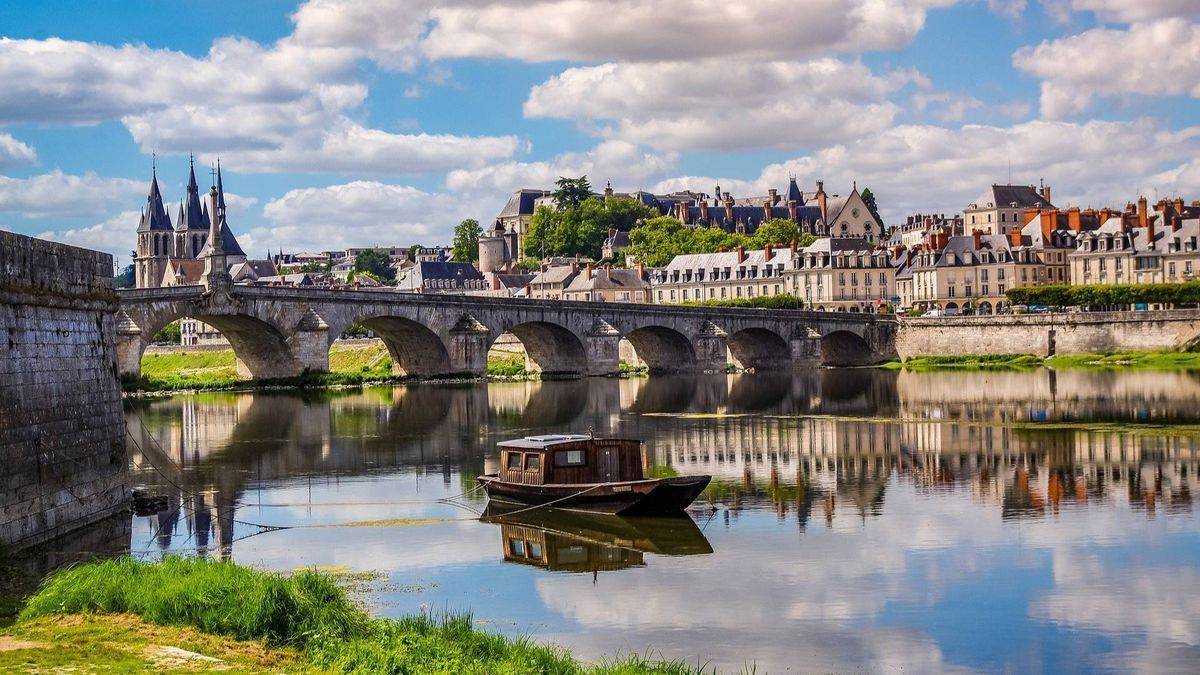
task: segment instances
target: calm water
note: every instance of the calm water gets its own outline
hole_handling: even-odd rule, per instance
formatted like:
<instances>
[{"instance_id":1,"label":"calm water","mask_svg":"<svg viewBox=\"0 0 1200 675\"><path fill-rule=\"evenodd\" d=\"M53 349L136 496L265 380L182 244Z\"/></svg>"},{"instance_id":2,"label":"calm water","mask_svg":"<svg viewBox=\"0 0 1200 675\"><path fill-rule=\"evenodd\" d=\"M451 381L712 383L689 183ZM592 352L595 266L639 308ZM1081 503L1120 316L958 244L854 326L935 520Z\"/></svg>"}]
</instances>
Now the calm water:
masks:
<instances>
[{"instance_id":1,"label":"calm water","mask_svg":"<svg viewBox=\"0 0 1200 675\"><path fill-rule=\"evenodd\" d=\"M380 614L468 609L487 628L556 641L589 658L648 649L733 671L754 663L760 671L1194 669L1200 656L1200 522L1192 507L1200 460L1200 375L1171 373L905 373L853 369L792 376L748 375L386 388L306 394L205 394L129 404L128 419L138 441L131 449L138 482L169 497L166 511L133 517L130 547L139 556L192 551L282 571L316 565L382 573L363 597ZM588 430L646 439L651 464L681 473L713 473L714 485L685 521L645 521L546 516L479 521L486 500L471 491L477 474L495 469L495 441L530 433Z\"/></svg>"}]
</instances>

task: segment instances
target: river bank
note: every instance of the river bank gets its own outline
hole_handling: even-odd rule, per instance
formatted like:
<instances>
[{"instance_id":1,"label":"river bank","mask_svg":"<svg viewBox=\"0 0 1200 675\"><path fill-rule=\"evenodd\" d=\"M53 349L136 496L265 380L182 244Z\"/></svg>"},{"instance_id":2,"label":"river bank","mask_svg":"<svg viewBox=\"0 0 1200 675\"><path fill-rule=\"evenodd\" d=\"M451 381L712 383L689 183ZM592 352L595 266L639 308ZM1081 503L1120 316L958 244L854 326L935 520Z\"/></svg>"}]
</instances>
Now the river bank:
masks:
<instances>
[{"instance_id":1,"label":"river bank","mask_svg":"<svg viewBox=\"0 0 1200 675\"><path fill-rule=\"evenodd\" d=\"M391 619L373 618L356 605L334 575L310 570L283 575L203 558L169 558L153 563L122 558L79 565L56 573L28 601L17 620L0 638L0 671L69 670L136 672L230 670L241 672L366 672L545 673L700 673L702 668L630 655L597 663L583 663L564 649L527 638L509 638L474 628L470 614L420 614Z\"/></svg>"},{"instance_id":2,"label":"river bank","mask_svg":"<svg viewBox=\"0 0 1200 675\"><path fill-rule=\"evenodd\" d=\"M885 368L918 371L957 370L1025 370L1046 367L1057 370L1076 369L1107 370L1189 370L1200 369L1200 352L1156 351L1130 351L1121 353L1063 354L1045 358L1028 354L980 354L912 357L903 361L895 360L881 365Z\"/></svg>"}]
</instances>

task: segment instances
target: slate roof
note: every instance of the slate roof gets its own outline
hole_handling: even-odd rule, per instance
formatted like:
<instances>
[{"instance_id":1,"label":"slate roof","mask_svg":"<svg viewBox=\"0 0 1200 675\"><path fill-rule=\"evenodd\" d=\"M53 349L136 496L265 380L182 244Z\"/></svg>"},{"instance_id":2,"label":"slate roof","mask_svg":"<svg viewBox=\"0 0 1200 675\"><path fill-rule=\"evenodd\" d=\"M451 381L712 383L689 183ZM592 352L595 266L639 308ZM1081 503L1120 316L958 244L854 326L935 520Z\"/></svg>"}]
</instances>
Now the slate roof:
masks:
<instances>
[{"instance_id":1,"label":"slate roof","mask_svg":"<svg viewBox=\"0 0 1200 675\"><path fill-rule=\"evenodd\" d=\"M739 266L736 251L725 252L677 255L662 271L668 272L677 270L722 268L727 267L735 268ZM794 268L793 260L788 247L773 249L771 260L765 259L765 250L745 250L746 260L740 264L744 267L757 267L768 263L772 265L783 264L785 270Z\"/></svg>"},{"instance_id":2,"label":"slate roof","mask_svg":"<svg viewBox=\"0 0 1200 675\"><path fill-rule=\"evenodd\" d=\"M973 201L974 209L970 206L965 210L973 210L997 208L1009 208L1015 203L1017 208L1033 208L1039 205L1045 209L1055 209L1053 205L1047 202L1032 186L1018 185L993 185Z\"/></svg>"},{"instance_id":3,"label":"slate roof","mask_svg":"<svg viewBox=\"0 0 1200 675\"><path fill-rule=\"evenodd\" d=\"M310 286L315 284L311 275L307 273L295 273L285 275L265 276L261 277L254 282L255 285L273 285L278 284L298 286Z\"/></svg>"},{"instance_id":4,"label":"slate roof","mask_svg":"<svg viewBox=\"0 0 1200 675\"><path fill-rule=\"evenodd\" d=\"M147 199L147 204L142 213L137 232L162 231L174 231L169 216L164 206L160 189L157 180L156 174L154 173Z\"/></svg>"},{"instance_id":5,"label":"slate roof","mask_svg":"<svg viewBox=\"0 0 1200 675\"><path fill-rule=\"evenodd\" d=\"M178 231L194 230L199 231L208 229L209 225L198 189L194 168L194 161L190 161L189 179L185 199L181 202L176 227Z\"/></svg>"},{"instance_id":6,"label":"slate roof","mask_svg":"<svg viewBox=\"0 0 1200 675\"><path fill-rule=\"evenodd\" d=\"M808 246L801 250L805 253L837 253L850 251L861 252L869 252L875 249L875 245L862 238L854 237L821 237Z\"/></svg>"},{"instance_id":7,"label":"slate roof","mask_svg":"<svg viewBox=\"0 0 1200 675\"><path fill-rule=\"evenodd\" d=\"M573 276L579 273L579 268L574 269L569 265L560 265L558 266L553 266L546 270L539 273L531 280L530 284L568 284Z\"/></svg>"},{"instance_id":8,"label":"slate roof","mask_svg":"<svg viewBox=\"0 0 1200 675\"><path fill-rule=\"evenodd\" d=\"M577 275L565 291L576 291L614 289L644 289L649 288L649 282L641 275L637 269L625 268L610 269L606 268L597 268L592 270L592 275L589 280L585 271Z\"/></svg>"},{"instance_id":9,"label":"slate roof","mask_svg":"<svg viewBox=\"0 0 1200 675\"><path fill-rule=\"evenodd\" d=\"M227 221L222 218L221 225L221 232L223 249L226 255L244 257L246 255L228 225ZM211 254L209 243L206 239L203 249L198 257L203 258Z\"/></svg>"},{"instance_id":10,"label":"slate roof","mask_svg":"<svg viewBox=\"0 0 1200 675\"><path fill-rule=\"evenodd\" d=\"M203 261L193 259L173 258L168 261L168 266L164 276L164 281L167 274L174 276L176 285L194 285L199 284L203 273L204 265Z\"/></svg>"},{"instance_id":11,"label":"slate roof","mask_svg":"<svg viewBox=\"0 0 1200 675\"><path fill-rule=\"evenodd\" d=\"M273 262L266 260L247 260L232 266L229 271L231 276L237 281L239 276L247 271L253 273L249 275L251 279L278 275L278 271Z\"/></svg>"},{"instance_id":12,"label":"slate roof","mask_svg":"<svg viewBox=\"0 0 1200 675\"><path fill-rule=\"evenodd\" d=\"M521 189L514 192L505 206L498 215L498 218L511 217L522 215L532 215L535 210L535 201L539 198L551 194L547 191L538 189Z\"/></svg>"}]
</instances>

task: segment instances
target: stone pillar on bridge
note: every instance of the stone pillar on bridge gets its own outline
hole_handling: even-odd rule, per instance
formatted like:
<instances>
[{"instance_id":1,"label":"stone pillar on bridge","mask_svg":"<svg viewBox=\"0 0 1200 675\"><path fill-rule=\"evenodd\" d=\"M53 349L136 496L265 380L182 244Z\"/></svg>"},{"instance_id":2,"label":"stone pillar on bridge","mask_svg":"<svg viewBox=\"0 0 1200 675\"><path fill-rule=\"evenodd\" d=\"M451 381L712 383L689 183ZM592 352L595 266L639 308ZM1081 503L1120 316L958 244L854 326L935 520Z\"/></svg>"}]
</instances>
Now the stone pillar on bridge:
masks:
<instances>
[{"instance_id":1,"label":"stone pillar on bridge","mask_svg":"<svg viewBox=\"0 0 1200 675\"><path fill-rule=\"evenodd\" d=\"M140 362L144 347L141 328L134 322L126 312L123 310L117 313L116 321L118 366L122 375L129 375L136 376L140 375Z\"/></svg>"},{"instance_id":2,"label":"stone pillar on bridge","mask_svg":"<svg viewBox=\"0 0 1200 675\"><path fill-rule=\"evenodd\" d=\"M710 321L705 321L700 331L693 340L693 348L695 353L697 369L704 371L722 372L726 370L729 364L728 343L728 333Z\"/></svg>"},{"instance_id":3,"label":"stone pillar on bridge","mask_svg":"<svg viewBox=\"0 0 1200 675\"><path fill-rule=\"evenodd\" d=\"M310 308L296 327L295 332L288 341L292 351L304 370L315 372L327 372L329 368L329 349L330 343L328 337L329 326L320 316Z\"/></svg>"},{"instance_id":4,"label":"stone pillar on bridge","mask_svg":"<svg viewBox=\"0 0 1200 675\"><path fill-rule=\"evenodd\" d=\"M597 318L589 329L585 337L585 351L587 362L587 375L613 375L618 373L620 368L620 332L609 323L601 319Z\"/></svg>"},{"instance_id":5,"label":"stone pillar on bridge","mask_svg":"<svg viewBox=\"0 0 1200 675\"><path fill-rule=\"evenodd\" d=\"M801 325L796 328L789 337L789 345L794 368L801 368L821 365L821 335L811 328Z\"/></svg>"},{"instance_id":6,"label":"stone pillar on bridge","mask_svg":"<svg viewBox=\"0 0 1200 675\"><path fill-rule=\"evenodd\" d=\"M490 345L490 330L470 314L464 314L449 331L448 350L452 372L480 376L487 376L487 356Z\"/></svg>"}]
</instances>

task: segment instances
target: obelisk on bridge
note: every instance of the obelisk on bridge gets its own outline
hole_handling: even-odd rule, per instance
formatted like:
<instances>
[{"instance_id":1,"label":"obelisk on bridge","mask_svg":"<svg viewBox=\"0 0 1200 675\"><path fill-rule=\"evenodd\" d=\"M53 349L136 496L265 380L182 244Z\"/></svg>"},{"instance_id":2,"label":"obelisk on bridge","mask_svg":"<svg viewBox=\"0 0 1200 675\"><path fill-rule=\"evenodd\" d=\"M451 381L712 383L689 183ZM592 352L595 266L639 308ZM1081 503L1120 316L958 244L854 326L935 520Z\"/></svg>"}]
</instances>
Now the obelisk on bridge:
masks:
<instances>
[{"instance_id":1,"label":"obelisk on bridge","mask_svg":"<svg viewBox=\"0 0 1200 675\"><path fill-rule=\"evenodd\" d=\"M233 280L228 271L227 255L224 249L223 232L225 225L225 217L224 208L220 203L217 187L213 186L210 190L210 207L211 219L209 233L205 248L201 255L205 261L202 282L208 292L220 289L229 289L233 284Z\"/></svg>"}]
</instances>

